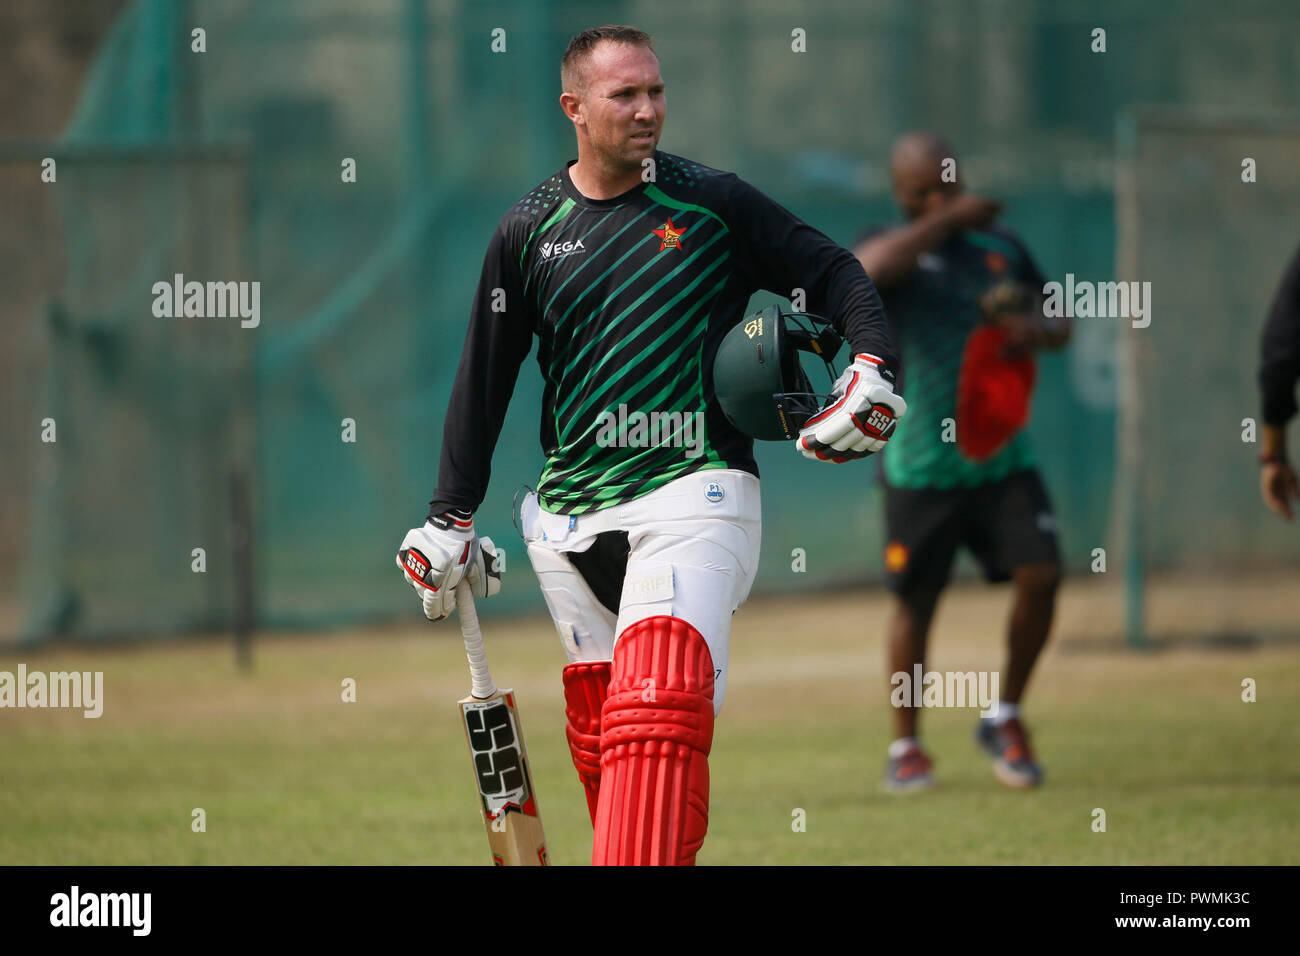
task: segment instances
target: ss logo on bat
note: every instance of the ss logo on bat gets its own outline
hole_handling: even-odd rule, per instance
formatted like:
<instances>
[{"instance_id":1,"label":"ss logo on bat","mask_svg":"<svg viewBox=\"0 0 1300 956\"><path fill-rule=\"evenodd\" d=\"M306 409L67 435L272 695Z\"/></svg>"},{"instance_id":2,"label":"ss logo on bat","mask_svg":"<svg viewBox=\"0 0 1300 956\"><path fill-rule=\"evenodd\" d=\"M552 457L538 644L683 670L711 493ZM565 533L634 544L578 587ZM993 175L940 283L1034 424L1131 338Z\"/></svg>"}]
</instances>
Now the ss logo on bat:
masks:
<instances>
[{"instance_id":1,"label":"ss logo on bat","mask_svg":"<svg viewBox=\"0 0 1300 956\"><path fill-rule=\"evenodd\" d=\"M484 710L467 710L465 717L480 791L485 797L521 789L524 785L523 769L508 708L503 702Z\"/></svg>"}]
</instances>

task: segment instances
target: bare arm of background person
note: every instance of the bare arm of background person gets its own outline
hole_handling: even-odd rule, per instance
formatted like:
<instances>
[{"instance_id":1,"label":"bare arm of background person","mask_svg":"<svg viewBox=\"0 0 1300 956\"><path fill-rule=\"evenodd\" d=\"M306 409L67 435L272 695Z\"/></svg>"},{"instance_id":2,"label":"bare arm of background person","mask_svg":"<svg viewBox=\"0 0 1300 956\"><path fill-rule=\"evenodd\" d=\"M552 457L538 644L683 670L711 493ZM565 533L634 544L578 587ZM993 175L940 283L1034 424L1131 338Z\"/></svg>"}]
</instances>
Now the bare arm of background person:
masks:
<instances>
[{"instance_id":1,"label":"bare arm of background person","mask_svg":"<svg viewBox=\"0 0 1300 956\"><path fill-rule=\"evenodd\" d=\"M1300 483L1287 455L1285 429L1297 412L1295 389L1300 376L1300 249L1296 249L1276 293L1263 333L1261 345L1261 363L1258 377L1262 404L1261 493L1266 506L1288 520L1293 518L1291 500L1300 497Z\"/></svg>"},{"instance_id":2,"label":"bare arm of background person","mask_svg":"<svg viewBox=\"0 0 1300 956\"><path fill-rule=\"evenodd\" d=\"M904 225L870 237L860 243L854 251L867 273L878 288L887 288L902 279L914 267L919 256L938 245L961 229L977 229L990 225L1002 210L1002 203L969 193L960 192Z\"/></svg>"}]
</instances>

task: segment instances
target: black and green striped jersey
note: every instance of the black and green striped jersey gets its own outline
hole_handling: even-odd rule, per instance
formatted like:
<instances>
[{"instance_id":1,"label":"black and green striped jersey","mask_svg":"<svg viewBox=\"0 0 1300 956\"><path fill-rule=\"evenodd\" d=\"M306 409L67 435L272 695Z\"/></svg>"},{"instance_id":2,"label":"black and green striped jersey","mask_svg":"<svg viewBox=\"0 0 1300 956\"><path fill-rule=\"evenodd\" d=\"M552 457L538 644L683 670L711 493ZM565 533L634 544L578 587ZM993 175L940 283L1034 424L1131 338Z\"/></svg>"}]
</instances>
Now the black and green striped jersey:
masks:
<instances>
[{"instance_id":1,"label":"black and green striped jersey","mask_svg":"<svg viewBox=\"0 0 1300 956\"><path fill-rule=\"evenodd\" d=\"M547 461L537 486L543 505L552 512L579 514L631 500L686 474L708 468L736 468L758 475L750 440L731 427L712 396L709 367L721 337L741 319L751 295L762 288L787 296L803 288L808 311L832 317L853 348L894 362L880 296L853 255L736 176L667 153L655 152L654 179L610 200L589 200L574 187L566 167L526 195L502 218L489 245L446 417L438 486L429 513L478 508L487 488L492 454L519 370L536 334L543 382L541 440Z\"/></svg>"}]
</instances>

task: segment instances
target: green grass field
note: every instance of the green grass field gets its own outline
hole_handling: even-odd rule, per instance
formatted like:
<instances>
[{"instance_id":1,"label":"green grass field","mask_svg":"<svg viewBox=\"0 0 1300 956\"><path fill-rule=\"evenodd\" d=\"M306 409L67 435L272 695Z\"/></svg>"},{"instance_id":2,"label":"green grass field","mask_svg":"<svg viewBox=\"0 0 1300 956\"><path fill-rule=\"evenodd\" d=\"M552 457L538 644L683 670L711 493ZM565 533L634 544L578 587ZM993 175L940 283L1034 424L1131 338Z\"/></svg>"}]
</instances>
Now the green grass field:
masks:
<instances>
[{"instance_id":1,"label":"green grass field","mask_svg":"<svg viewBox=\"0 0 1300 956\"><path fill-rule=\"evenodd\" d=\"M935 792L899 798L878 789L890 717L881 647L885 599L875 590L820 598L754 600L735 617L732 675L713 750L710 830L700 864L1296 864L1300 858L1300 645L1283 641L1227 650L1200 647L1134 655L1114 645L1112 601L1096 589L1074 584L1063 595L1058 634L1042 661L1024 711L1048 777L1043 789L1025 794L1002 789L971 741L974 710L932 710L923 727L942 784ZM236 674L228 645L214 641L106 651L68 650L22 656L0 651L0 670L104 670L105 716L94 721L68 711L0 710L0 864L486 864L488 857L455 702L469 687L458 630L450 623L394 630L262 639L252 676ZM497 681L518 691L553 863L581 864L590 856L590 824L564 741L559 643L548 621L484 621ZM942 670L998 669L1008 591L970 586L952 589L939 612L929 667ZM1258 681L1258 702L1241 701L1243 677ZM341 702L341 681L357 680L357 702ZM206 833L191 832L191 810L206 811ZM1107 832L1092 832L1092 810L1106 810ZM795 808L806 811L806 833L791 830Z\"/></svg>"}]
</instances>

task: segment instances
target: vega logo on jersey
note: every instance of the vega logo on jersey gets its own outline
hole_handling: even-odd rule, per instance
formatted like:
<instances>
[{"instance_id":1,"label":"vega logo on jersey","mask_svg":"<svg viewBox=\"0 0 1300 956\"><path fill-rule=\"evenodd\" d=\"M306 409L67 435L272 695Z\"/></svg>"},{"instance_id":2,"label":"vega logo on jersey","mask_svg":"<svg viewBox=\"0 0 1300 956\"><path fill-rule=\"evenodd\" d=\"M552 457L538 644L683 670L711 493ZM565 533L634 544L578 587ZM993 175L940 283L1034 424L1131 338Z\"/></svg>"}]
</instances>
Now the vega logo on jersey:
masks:
<instances>
[{"instance_id":1,"label":"vega logo on jersey","mask_svg":"<svg viewBox=\"0 0 1300 956\"><path fill-rule=\"evenodd\" d=\"M550 261L566 257L577 253L586 251L584 244L581 240L561 242L548 242L540 244L539 251L543 261Z\"/></svg>"}]
</instances>

